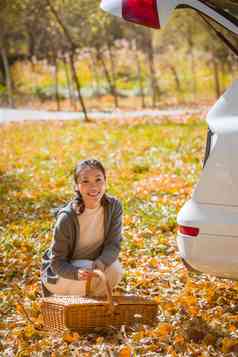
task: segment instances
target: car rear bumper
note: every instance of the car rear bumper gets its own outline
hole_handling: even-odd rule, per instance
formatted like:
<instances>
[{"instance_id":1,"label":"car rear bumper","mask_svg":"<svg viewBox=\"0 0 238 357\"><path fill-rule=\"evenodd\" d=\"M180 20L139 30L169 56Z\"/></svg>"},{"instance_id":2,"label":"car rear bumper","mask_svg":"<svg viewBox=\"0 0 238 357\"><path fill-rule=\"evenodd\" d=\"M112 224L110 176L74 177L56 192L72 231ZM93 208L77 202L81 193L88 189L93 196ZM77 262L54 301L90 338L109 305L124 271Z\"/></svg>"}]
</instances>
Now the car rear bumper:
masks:
<instances>
[{"instance_id":1,"label":"car rear bumper","mask_svg":"<svg viewBox=\"0 0 238 357\"><path fill-rule=\"evenodd\" d=\"M182 259L192 268L199 271L216 276L238 280L238 237L208 235L204 234L200 234L196 237L188 237L178 233L177 240L178 247Z\"/></svg>"}]
</instances>

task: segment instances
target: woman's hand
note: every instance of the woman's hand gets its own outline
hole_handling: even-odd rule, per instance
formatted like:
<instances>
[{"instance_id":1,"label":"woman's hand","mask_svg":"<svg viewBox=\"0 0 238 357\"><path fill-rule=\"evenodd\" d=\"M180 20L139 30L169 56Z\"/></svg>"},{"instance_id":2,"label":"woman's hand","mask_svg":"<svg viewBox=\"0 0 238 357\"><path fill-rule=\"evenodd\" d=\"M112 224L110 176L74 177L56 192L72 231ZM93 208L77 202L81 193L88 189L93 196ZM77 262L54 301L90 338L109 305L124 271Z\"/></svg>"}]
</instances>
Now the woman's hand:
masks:
<instances>
[{"instance_id":1,"label":"woman's hand","mask_svg":"<svg viewBox=\"0 0 238 357\"><path fill-rule=\"evenodd\" d=\"M91 270L83 269L79 269L78 272L78 280L86 280L92 277L93 277L93 272Z\"/></svg>"},{"instance_id":2,"label":"woman's hand","mask_svg":"<svg viewBox=\"0 0 238 357\"><path fill-rule=\"evenodd\" d=\"M100 259L96 259L93 263L92 267L93 269L97 269L103 272L105 271L106 267L106 266Z\"/></svg>"}]
</instances>

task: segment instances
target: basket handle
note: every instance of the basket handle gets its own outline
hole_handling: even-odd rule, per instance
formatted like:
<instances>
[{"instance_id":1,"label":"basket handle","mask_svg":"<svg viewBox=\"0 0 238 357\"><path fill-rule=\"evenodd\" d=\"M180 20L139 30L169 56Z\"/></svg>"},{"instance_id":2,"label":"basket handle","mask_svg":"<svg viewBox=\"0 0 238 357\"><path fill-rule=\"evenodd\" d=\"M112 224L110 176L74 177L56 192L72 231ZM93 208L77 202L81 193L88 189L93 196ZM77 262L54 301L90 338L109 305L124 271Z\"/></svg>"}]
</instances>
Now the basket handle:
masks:
<instances>
[{"instance_id":1,"label":"basket handle","mask_svg":"<svg viewBox=\"0 0 238 357\"><path fill-rule=\"evenodd\" d=\"M106 293L108 302L111 307L113 306L112 295L112 291L108 281L105 275L101 270L97 269L96 269L92 271L92 275L96 276L94 277L99 277L103 283L106 289ZM91 283L91 277L87 279L86 286L86 296L88 296L90 291Z\"/></svg>"}]
</instances>

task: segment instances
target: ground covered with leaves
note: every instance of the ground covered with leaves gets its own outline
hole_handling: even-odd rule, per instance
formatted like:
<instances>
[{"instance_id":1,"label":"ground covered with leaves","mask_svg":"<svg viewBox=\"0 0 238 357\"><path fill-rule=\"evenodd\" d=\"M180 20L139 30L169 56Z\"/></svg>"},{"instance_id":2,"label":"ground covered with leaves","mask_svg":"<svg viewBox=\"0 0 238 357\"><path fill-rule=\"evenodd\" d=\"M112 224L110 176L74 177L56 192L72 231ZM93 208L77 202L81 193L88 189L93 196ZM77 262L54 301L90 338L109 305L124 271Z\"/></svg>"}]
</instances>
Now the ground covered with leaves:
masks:
<instances>
[{"instance_id":1,"label":"ground covered with leaves","mask_svg":"<svg viewBox=\"0 0 238 357\"><path fill-rule=\"evenodd\" d=\"M159 121L146 119L95 123L65 122L8 124L1 126L0 139L1 145L0 168L0 255L1 260L0 303L1 318L0 325L0 356L86 356L117 356L121 357L138 356L195 356L199 357L216 356L238 356L238 283L205 276L188 274L178 257L176 245L176 213L190 196L201 169L206 135L206 124L198 118L179 118L172 122L167 118ZM61 334L51 334L43 328L39 302L41 296L40 281L40 270L41 256L51 242L54 219L50 210L72 199L73 191L72 171L77 160L94 156L103 161L108 172L108 191L123 201L124 213L124 238L121 255L125 273L119 288L120 293L134 293L155 298L159 305L158 320L154 326L137 325L118 329L112 327L86 335L66 331Z\"/></svg>"}]
</instances>

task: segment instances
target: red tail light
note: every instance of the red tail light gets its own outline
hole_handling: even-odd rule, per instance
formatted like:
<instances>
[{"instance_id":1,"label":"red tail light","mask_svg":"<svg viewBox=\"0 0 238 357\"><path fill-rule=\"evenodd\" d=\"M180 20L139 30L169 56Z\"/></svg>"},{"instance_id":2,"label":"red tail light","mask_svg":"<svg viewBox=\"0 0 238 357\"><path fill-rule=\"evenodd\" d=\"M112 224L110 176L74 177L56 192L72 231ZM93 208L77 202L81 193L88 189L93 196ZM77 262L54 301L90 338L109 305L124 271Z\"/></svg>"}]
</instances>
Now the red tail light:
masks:
<instances>
[{"instance_id":1,"label":"red tail light","mask_svg":"<svg viewBox=\"0 0 238 357\"><path fill-rule=\"evenodd\" d=\"M157 8L157 0L122 0L122 15L125 20L129 21L146 26L156 28L160 28L160 24L159 19Z\"/></svg>"},{"instance_id":2,"label":"red tail light","mask_svg":"<svg viewBox=\"0 0 238 357\"><path fill-rule=\"evenodd\" d=\"M179 224L179 232L182 234L195 237L196 236L199 234L199 229L194 227L184 226L180 226Z\"/></svg>"}]
</instances>

